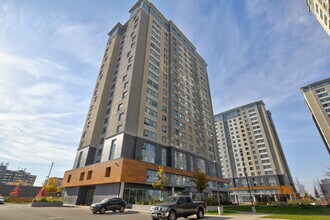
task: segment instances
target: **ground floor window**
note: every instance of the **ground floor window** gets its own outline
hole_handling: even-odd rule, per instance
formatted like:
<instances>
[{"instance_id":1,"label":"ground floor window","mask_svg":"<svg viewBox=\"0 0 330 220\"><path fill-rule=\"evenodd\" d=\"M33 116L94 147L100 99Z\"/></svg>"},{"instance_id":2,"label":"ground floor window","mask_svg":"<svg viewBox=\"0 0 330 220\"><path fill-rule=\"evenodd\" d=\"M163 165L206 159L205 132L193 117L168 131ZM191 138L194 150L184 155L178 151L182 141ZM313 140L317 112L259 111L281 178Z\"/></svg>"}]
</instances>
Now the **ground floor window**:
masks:
<instances>
[{"instance_id":1,"label":"ground floor window","mask_svg":"<svg viewBox=\"0 0 330 220\"><path fill-rule=\"evenodd\" d=\"M160 201L162 197L166 197L170 196L171 191L165 191L163 195L162 194L160 190L155 190L137 189L124 189L124 193L123 197L128 203L135 204L154 204Z\"/></svg>"}]
</instances>

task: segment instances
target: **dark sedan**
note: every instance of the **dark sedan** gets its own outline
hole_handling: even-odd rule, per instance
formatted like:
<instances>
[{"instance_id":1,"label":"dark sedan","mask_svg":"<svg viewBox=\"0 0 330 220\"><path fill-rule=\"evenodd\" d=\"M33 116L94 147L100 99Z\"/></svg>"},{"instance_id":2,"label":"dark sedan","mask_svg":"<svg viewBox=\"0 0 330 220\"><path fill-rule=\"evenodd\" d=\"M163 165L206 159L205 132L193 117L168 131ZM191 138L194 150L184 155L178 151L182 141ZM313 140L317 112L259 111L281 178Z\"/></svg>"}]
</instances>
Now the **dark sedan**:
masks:
<instances>
[{"instance_id":1,"label":"dark sedan","mask_svg":"<svg viewBox=\"0 0 330 220\"><path fill-rule=\"evenodd\" d=\"M124 212L126 206L126 202L124 199L120 198L115 198L109 199L111 198L107 198L105 199L99 203L92 204L90 208L93 213L96 214L98 211L100 214L104 214L105 212L106 211L111 210L114 212L117 210L121 211L119 212Z\"/></svg>"}]
</instances>

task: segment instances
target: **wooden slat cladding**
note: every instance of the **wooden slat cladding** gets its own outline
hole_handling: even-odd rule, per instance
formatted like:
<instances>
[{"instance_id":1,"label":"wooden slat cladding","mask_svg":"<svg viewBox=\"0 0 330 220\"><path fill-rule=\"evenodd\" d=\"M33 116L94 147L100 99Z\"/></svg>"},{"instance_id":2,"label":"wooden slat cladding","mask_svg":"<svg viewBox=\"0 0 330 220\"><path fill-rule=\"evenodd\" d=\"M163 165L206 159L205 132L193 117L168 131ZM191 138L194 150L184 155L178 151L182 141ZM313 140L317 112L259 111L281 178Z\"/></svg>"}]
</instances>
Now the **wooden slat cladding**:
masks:
<instances>
[{"instance_id":1,"label":"wooden slat cladding","mask_svg":"<svg viewBox=\"0 0 330 220\"><path fill-rule=\"evenodd\" d=\"M62 187L68 187L83 186L103 184L123 182L129 183L146 184L146 174L147 170L158 170L159 165L144 162L125 158L117 159L80 168L72 170L66 171L62 183ZM183 170L180 170L168 167L165 167L165 172L167 173L180 175L187 176L192 176L192 172ZM79 180L82 172L86 172L83 180ZM86 174L92 172L92 178L88 180ZM229 181L224 179L218 178L219 182L224 182L229 183ZM217 179L214 177L210 177L206 177L210 180L214 181ZM108 177L109 172L110 170L110 174Z\"/></svg>"},{"instance_id":2,"label":"wooden slat cladding","mask_svg":"<svg viewBox=\"0 0 330 220\"><path fill-rule=\"evenodd\" d=\"M280 194L288 194L290 195L295 194L291 186L253 186L255 187L250 187L251 191L258 190L278 190L276 191ZM230 188L230 191L248 191L248 187L238 187L236 188Z\"/></svg>"}]
</instances>

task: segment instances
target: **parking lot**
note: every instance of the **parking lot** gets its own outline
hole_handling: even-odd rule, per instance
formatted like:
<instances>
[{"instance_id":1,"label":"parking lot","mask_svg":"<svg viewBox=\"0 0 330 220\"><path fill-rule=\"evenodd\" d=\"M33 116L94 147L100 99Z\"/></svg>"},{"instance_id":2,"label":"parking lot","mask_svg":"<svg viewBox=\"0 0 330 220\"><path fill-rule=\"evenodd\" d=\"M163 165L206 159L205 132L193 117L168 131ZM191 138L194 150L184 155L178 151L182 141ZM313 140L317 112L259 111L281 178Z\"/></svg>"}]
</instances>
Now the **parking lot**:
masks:
<instances>
[{"instance_id":1,"label":"parking lot","mask_svg":"<svg viewBox=\"0 0 330 220\"><path fill-rule=\"evenodd\" d=\"M126 220L140 220L151 219L149 213L141 212L136 211L131 209L127 209L122 213L109 211L102 215L100 214L92 214L88 207L79 206L71 207L51 207L35 208L25 204L7 204L0 205L0 219L7 220L49 220L53 219L64 220L101 220L105 219ZM241 215L218 217L214 217L208 216L204 217L209 220L213 220L240 219L244 220L261 219L261 216L257 215L251 215L241 214ZM188 219L197 219L194 215L193 217Z\"/></svg>"}]
</instances>

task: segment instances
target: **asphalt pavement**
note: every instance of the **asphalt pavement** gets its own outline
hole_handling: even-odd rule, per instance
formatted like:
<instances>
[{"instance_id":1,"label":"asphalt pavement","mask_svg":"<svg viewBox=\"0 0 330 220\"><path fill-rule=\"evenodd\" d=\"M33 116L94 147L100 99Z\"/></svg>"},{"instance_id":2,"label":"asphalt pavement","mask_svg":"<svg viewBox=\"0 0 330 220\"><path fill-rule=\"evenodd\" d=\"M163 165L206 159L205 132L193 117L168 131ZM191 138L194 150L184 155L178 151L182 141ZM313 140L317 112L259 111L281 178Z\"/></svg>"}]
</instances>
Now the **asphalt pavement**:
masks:
<instances>
[{"instance_id":1,"label":"asphalt pavement","mask_svg":"<svg viewBox=\"0 0 330 220\"><path fill-rule=\"evenodd\" d=\"M124 213L110 211L103 214L93 214L87 206L61 207L31 207L30 204L10 204L6 203L0 206L0 220L103 220L108 219L115 220L142 220L151 219L148 212L143 212L132 209L126 209ZM257 220L257 219L261 220L264 215L256 214L243 213L227 216L205 216L205 219L210 220ZM193 215L190 219L197 219Z\"/></svg>"}]
</instances>

